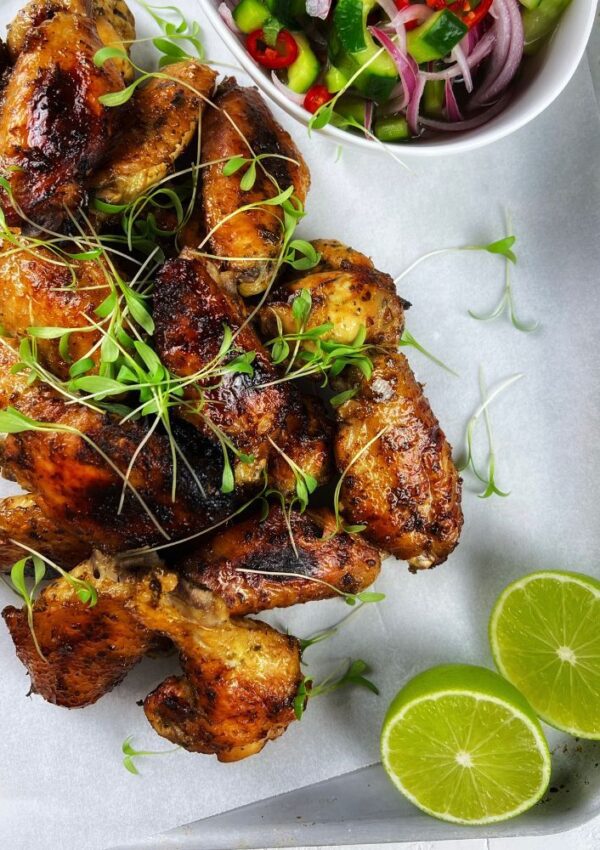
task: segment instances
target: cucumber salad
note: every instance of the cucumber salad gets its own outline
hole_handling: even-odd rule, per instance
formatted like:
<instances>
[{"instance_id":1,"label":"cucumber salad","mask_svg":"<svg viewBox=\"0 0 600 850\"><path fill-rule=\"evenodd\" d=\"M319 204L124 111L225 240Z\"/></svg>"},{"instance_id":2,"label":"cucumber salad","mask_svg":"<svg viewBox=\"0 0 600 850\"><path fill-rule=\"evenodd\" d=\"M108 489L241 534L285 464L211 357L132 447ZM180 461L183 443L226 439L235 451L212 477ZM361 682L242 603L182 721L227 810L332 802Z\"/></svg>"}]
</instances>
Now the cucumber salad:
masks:
<instances>
[{"instance_id":1,"label":"cucumber salad","mask_svg":"<svg viewBox=\"0 0 600 850\"><path fill-rule=\"evenodd\" d=\"M274 83L289 99L313 114L310 124L316 129L330 123L387 143L416 140L429 132L461 132L480 126L500 112L508 100L510 87L526 54L534 52L552 32L570 0L226 0L218 9L230 28L239 34L253 59L270 72Z\"/></svg>"}]
</instances>

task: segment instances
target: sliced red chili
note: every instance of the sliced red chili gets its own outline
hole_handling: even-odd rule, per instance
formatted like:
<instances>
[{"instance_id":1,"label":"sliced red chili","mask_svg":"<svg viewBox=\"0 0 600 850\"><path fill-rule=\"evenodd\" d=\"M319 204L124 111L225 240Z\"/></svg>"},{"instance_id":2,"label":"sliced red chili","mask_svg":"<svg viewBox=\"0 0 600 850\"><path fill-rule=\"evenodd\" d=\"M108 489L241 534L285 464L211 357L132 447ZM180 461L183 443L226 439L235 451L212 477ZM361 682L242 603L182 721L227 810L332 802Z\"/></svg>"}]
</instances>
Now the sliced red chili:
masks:
<instances>
[{"instance_id":1,"label":"sliced red chili","mask_svg":"<svg viewBox=\"0 0 600 850\"><path fill-rule=\"evenodd\" d=\"M411 4L410 0L394 0L396 8L401 11L409 7ZM405 22L405 29L408 31L416 28L420 23L416 20Z\"/></svg>"},{"instance_id":2,"label":"sliced red chili","mask_svg":"<svg viewBox=\"0 0 600 850\"><path fill-rule=\"evenodd\" d=\"M455 14L470 28L479 23L488 13L492 4L492 0L480 0L480 2L475 2L472 0L459 0L448 7Z\"/></svg>"},{"instance_id":3,"label":"sliced red chili","mask_svg":"<svg viewBox=\"0 0 600 850\"><path fill-rule=\"evenodd\" d=\"M246 46L251 56L261 65L270 69L280 69L288 67L295 61L298 55L298 46L291 33L284 29L280 30L274 46L270 46L265 40L264 32L261 28L248 34L246 41Z\"/></svg>"},{"instance_id":4,"label":"sliced red chili","mask_svg":"<svg viewBox=\"0 0 600 850\"><path fill-rule=\"evenodd\" d=\"M304 103L304 108L308 111L314 114L321 107L331 100L333 94L323 85L318 84L310 87L305 96Z\"/></svg>"}]
</instances>

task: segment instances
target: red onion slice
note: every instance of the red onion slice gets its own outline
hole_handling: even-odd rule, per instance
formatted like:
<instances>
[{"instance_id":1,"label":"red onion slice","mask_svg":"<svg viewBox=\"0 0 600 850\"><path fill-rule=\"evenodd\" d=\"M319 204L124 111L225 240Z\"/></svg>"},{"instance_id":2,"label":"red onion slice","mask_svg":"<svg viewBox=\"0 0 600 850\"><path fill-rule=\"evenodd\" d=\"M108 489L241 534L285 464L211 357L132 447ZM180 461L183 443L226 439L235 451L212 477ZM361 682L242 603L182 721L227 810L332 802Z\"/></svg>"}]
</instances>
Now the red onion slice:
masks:
<instances>
[{"instance_id":1,"label":"red onion slice","mask_svg":"<svg viewBox=\"0 0 600 850\"><path fill-rule=\"evenodd\" d=\"M468 56L466 60L469 69L475 68L493 49L496 39L495 31L493 27L483 36ZM421 76L427 80L448 80L462 75L463 72L458 62L440 71L432 72L420 71Z\"/></svg>"},{"instance_id":2,"label":"red onion slice","mask_svg":"<svg viewBox=\"0 0 600 850\"><path fill-rule=\"evenodd\" d=\"M409 129L412 136L419 136L419 114L420 104L425 85L425 80L419 75L416 87L412 97L409 102L406 113L406 118Z\"/></svg>"},{"instance_id":3,"label":"red onion slice","mask_svg":"<svg viewBox=\"0 0 600 850\"><path fill-rule=\"evenodd\" d=\"M222 19L230 30L235 33L239 33L240 31L233 17L232 12L228 5L224 2L221 2L218 8L218 12Z\"/></svg>"},{"instance_id":4,"label":"red onion slice","mask_svg":"<svg viewBox=\"0 0 600 850\"><path fill-rule=\"evenodd\" d=\"M418 83L418 67L414 59L401 51L398 47L384 31L377 27L373 26L368 29L385 49L393 60L395 64L402 82L406 97L409 103L412 99Z\"/></svg>"},{"instance_id":5,"label":"red onion slice","mask_svg":"<svg viewBox=\"0 0 600 850\"><path fill-rule=\"evenodd\" d=\"M292 102L298 105L303 105L305 97L305 95L294 92L282 82L274 71L271 71L271 77L272 81L278 90L288 98Z\"/></svg>"},{"instance_id":6,"label":"red onion slice","mask_svg":"<svg viewBox=\"0 0 600 850\"><path fill-rule=\"evenodd\" d=\"M463 120L463 117L458 106L453 89L453 85L451 80L446 80L445 85L445 108L448 121L453 122L459 122Z\"/></svg>"},{"instance_id":7,"label":"red onion slice","mask_svg":"<svg viewBox=\"0 0 600 850\"><path fill-rule=\"evenodd\" d=\"M421 117L420 121L424 126L434 130L445 132L462 132L474 129L486 123L502 111L510 98L506 96L498 101L492 106L475 117L456 122L446 121L442 121Z\"/></svg>"},{"instance_id":8,"label":"red onion slice","mask_svg":"<svg viewBox=\"0 0 600 850\"><path fill-rule=\"evenodd\" d=\"M451 55L460 69L467 92L472 92L473 88L473 84L469 65L466 57L461 47L457 44L452 51Z\"/></svg>"},{"instance_id":9,"label":"red onion slice","mask_svg":"<svg viewBox=\"0 0 600 850\"><path fill-rule=\"evenodd\" d=\"M476 108L491 102L503 92L515 75L522 61L524 44L524 36L522 20L517 0L494 0L492 7L492 12L497 15L496 27L498 34L498 45L501 41L504 47L504 34L507 33L507 50L500 61L495 50L492 56L489 68L479 90L475 94L471 102L473 107Z\"/></svg>"},{"instance_id":10,"label":"red onion slice","mask_svg":"<svg viewBox=\"0 0 600 850\"><path fill-rule=\"evenodd\" d=\"M306 0L306 11L309 16L318 18L325 20L328 16L331 5L331 0Z\"/></svg>"}]
</instances>

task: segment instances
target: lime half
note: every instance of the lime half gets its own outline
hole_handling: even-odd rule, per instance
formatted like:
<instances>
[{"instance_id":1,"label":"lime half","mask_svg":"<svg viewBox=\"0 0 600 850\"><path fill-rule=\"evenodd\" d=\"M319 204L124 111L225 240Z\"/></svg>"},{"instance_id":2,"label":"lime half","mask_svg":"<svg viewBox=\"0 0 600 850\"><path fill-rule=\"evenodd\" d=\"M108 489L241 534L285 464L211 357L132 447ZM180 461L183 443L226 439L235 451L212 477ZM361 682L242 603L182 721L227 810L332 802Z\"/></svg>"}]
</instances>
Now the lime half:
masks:
<instances>
[{"instance_id":1,"label":"lime half","mask_svg":"<svg viewBox=\"0 0 600 850\"><path fill-rule=\"evenodd\" d=\"M417 806L429 814L443 820L465 824L488 824L518 815L535 804L547 788L550 776L550 754L539 721L523 696L510 684L493 671L480 667L461 665L447 665L432 668L416 676L394 698L385 717L381 739L381 751L384 768L397 788Z\"/></svg>"},{"instance_id":2,"label":"lime half","mask_svg":"<svg viewBox=\"0 0 600 850\"><path fill-rule=\"evenodd\" d=\"M554 571L544 571L530 574L509 585L496 602L490 621L490 639L493 656L499 671L523 693L539 716L550 724L575 736L600 740L600 582L583 574Z\"/></svg>"}]
</instances>

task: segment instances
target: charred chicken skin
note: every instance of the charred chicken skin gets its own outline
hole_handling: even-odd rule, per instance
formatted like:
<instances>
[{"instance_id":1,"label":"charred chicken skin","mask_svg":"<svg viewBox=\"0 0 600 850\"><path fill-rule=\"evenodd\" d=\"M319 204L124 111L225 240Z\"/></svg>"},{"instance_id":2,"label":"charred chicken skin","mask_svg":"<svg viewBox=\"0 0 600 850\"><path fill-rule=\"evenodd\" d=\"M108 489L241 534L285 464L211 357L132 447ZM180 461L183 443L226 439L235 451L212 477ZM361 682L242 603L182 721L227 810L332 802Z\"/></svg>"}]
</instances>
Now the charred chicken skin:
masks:
<instances>
[{"instance_id":1,"label":"charred chicken skin","mask_svg":"<svg viewBox=\"0 0 600 850\"><path fill-rule=\"evenodd\" d=\"M258 514L253 514L202 544L182 562L181 569L191 584L210 590L223 599L232 615L243 615L336 596L336 587L340 592L357 593L371 585L378 576L381 563L380 552L359 536L336 532L335 516L327 510L312 510L303 514L293 510L290 518L291 536L281 507L273 505L266 519L261 522Z\"/></svg>"},{"instance_id":2,"label":"charred chicken skin","mask_svg":"<svg viewBox=\"0 0 600 850\"><path fill-rule=\"evenodd\" d=\"M19 226L21 213L34 224L56 231L86 199L84 182L107 154L118 122L118 111L102 105L100 96L123 88L123 79L118 67L110 60L101 67L94 65L94 55L103 45L92 17L61 10L30 30L22 45L7 83L0 112L0 169L10 182L10 198L3 192L2 203L9 224Z\"/></svg>"},{"instance_id":3,"label":"charred chicken skin","mask_svg":"<svg viewBox=\"0 0 600 850\"><path fill-rule=\"evenodd\" d=\"M33 691L55 704L73 708L90 704L115 687L141 658L153 649L158 640L168 639L178 651L183 675L170 677L158 686L144 701L145 715L159 734L191 751L216 754L220 761L235 761L260 751L268 741L281 735L294 719L293 703L301 680L299 643L293 637L281 634L262 622L231 618L223 601L208 591L188 589L177 576L160 567L126 572L113 560L97 553L70 573L72 577L89 583L97 590L98 602L92 608L80 602L72 585L62 578L51 583L36 600L33 613L33 630L44 658L37 652L25 612L10 606L2 612L21 659L30 673Z\"/></svg>"},{"instance_id":4,"label":"charred chicken skin","mask_svg":"<svg viewBox=\"0 0 600 850\"><path fill-rule=\"evenodd\" d=\"M204 232L209 236L210 252L218 258L224 281L233 289L237 286L242 295L247 296L261 292L267 287L274 262L280 252L283 239L282 222L283 214L280 206L263 206L239 212L240 207L273 198L290 186L294 186L294 194L303 203L307 195L310 179L306 165L290 136L276 122L256 89L240 87L232 78L219 85L213 107L207 110L202 130L202 158L204 162L217 162L205 168L202 198L202 219ZM240 186L240 173L224 175L222 162L234 156L250 157L267 155L259 164L255 184L249 191L243 191Z\"/></svg>"}]
</instances>

